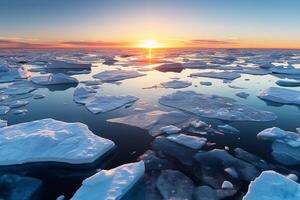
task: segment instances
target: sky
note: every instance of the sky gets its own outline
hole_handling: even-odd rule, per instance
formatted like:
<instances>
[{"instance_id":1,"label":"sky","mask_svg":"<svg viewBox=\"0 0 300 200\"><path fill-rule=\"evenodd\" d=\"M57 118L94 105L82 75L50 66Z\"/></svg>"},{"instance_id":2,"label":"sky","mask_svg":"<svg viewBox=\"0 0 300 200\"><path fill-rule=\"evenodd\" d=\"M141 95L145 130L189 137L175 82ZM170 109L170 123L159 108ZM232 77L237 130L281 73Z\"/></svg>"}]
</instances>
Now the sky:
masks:
<instances>
[{"instance_id":1,"label":"sky","mask_svg":"<svg viewBox=\"0 0 300 200\"><path fill-rule=\"evenodd\" d=\"M28 47L44 48L51 47L137 47L145 40L151 39L156 41L164 47L181 47L262 48L300 48L300 28L299 24L300 16L300 0L143 0L33 0L0 0L0 48L13 47L19 48Z\"/></svg>"}]
</instances>

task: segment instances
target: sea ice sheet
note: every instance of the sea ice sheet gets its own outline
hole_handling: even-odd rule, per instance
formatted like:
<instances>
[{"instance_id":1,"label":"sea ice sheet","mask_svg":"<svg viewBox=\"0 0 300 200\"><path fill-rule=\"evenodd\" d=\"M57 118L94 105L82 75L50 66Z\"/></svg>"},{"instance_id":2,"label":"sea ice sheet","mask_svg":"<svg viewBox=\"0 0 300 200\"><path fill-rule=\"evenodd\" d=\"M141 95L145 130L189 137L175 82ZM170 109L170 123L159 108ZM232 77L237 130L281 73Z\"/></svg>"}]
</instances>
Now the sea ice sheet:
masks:
<instances>
[{"instance_id":1,"label":"sea ice sheet","mask_svg":"<svg viewBox=\"0 0 300 200\"><path fill-rule=\"evenodd\" d=\"M207 95L199 93L192 91L178 91L175 93L164 96L159 99L159 103L166 106L176 108L187 112L193 114L204 117L211 118L215 118L223 120L236 121L271 121L276 119L276 115L271 112L259 110L245 105L236 103L236 101L230 98L213 95Z\"/></svg>"}]
</instances>

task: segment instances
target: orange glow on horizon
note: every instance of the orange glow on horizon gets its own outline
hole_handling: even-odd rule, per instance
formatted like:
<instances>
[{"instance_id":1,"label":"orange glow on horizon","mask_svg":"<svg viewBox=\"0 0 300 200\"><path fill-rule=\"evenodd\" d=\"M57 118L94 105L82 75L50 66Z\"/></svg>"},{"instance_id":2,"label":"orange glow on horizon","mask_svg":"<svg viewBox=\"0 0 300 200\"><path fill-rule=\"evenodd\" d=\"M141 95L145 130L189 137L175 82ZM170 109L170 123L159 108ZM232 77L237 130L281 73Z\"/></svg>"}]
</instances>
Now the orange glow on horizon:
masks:
<instances>
[{"instance_id":1,"label":"orange glow on horizon","mask_svg":"<svg viewBox=\"0 0 300 200\"><path fill-rule=\"evenodd\" d=\"M145 40L140 43L137 47L142 48L152 49L156 48L160 48L164 47L164 46L155 40L153 39L147 39L149 40Z\"/></svg>"}]
</instances>

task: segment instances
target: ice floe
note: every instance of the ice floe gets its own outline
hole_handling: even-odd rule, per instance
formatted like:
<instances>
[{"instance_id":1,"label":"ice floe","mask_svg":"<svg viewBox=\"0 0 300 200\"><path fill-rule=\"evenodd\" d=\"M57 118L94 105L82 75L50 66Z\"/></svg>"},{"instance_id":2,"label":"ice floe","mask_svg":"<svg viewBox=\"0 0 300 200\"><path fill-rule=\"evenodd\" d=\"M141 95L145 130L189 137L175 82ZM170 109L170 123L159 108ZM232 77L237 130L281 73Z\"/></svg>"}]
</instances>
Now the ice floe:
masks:
<instances>
[{"instance_id":1,"label":"ice floe","mask_svg":"<svg viewBox=\"0 0 300 200\"><path fill-rule=\"evenodd\" d=\"M219 125L217 126L218 130L224 133L231 134L239 134L240 132L239 130L234 127L231 126L227 124L223 125Z\"/></svg>"},{"instance_id":2,"label":"ice floe","mask_svg":"<svg viewBox=\"0 0 300 200\"><path fill-rule=\"evenodd\" d=\"M6 127L7 125L7 121L5 120L0 119L0 128Z\"/></svg>"},{"instance_id":3,"label":"ice floe","mask_svg":"<svg viewBox=\"0 0 300 200\"><path fill-rule=\"evenodd\" d=\"M113 169L107 170L102 170L94 175L86 179L82 182L82 186L79 188L71 199L72 200L78 200L89 199L87 200L111 199L109 200L119 199L129 191L141 178L144 174L145 169L144 162L140 161L135 163L126 164Z\"/></svg>"},{"instance_id":4,"label":"ice floe","mask_svg":"<svg viewBox=\"0 0 300 200\"><path fill-rule=\"evenodd\" d=\"M10 111L10 107L8 106L0 106L0 115L4 115L8 113Z\"/></svg>"},{"instance_id":5,"label":"ice floe","mask_svg":"<svg viewBox=\"0 0 300 200\"><path fill-rule=\"evenodd\" d=\"M295 182L280 174L274 171L263 171L260 176L250 183L249 188L247 193L243 198L243 200L284 200L282 199L291 200L296 200L300 199L300 185L296 182Z\"/></svg>"},{"instance_id":6,"label":"ice floe","mask_svg":"<svg viewBox=\"0 0 300 200\"><path fill-rule=\"evenodd\" d=\"M293 90L284 88L275 87L271 87L264 90L258 94L258 97L264 100L280 103L285 104L293 104L300 105L300 91Z\"/></svg>"},{"instance_id":7,"label":"ice floe","mask_svg":"<svg viewBox=\"0 0 300 200\"><path fill-rule=\"evenodd\" d=\"M175 135L172 135L165 137L171 141L175 142L181 145L183 145L189 148L196 149L200 149L206 144L207 140L206 138L201 137L191 136L183 134L179 134Z\"/></svg>"},{"instance_id":8,"label":"ice floe","mask_svg":"<svg viewBox=\"0 0 300 200\"><path fill-rule=\"evenodd\" d=\"M200 85L211 86L212 84L212 82L206 81L202 81L201 80Z\"/></svg>"},{"instance_id":9,"label":"ice floe","mask_svg":"<svg viewBox=\"0 0 300 200\"><path fill-rule=\"evenodd\" d=\"M274 159L281 163L288 165L299 164L300 162L300 137L299 133L288 131L283 130L277 127L272 127L274 128L269 128L264 130L259 133L258 132L257 138L263 140L267 140L272 141L272 155Z\"/></svg>"},{"instance_id":10,"label":"ice floe","mask_svg":"<svg viewBox=\"0 0 300 200\"><path fill-rule=\"evenodd\" d=\"M48 68L55 69L91 69L91 64L77 63L68 62L59 60L53 60L49 61L46 67Z\"/></svg>"},{"instance_id":11,"label":"ice floe","mask_svg":"<svg viewBox=\"0 0 300 200\"><path fill-rule=\"evenodd\" d=\"M300 69L296 69L296 68L290 65L286 67L282 66L278 66L270 68L271 72L273 73L284 74L299 75L300 75Z\"/></svg>"},{"instance_id":12,"label":"ice floe","mask_svg":"<svg viewBox=\"0 0 300 200\"><path fill-rule=\"evenodd\" d=\"M80 88L76 88L73 95L73 100L77 103L84 104L88 102L90 97L92 97L96 95L97 91L93 89L90 87L78 87Z\"/></svg>"},{"instance_id":13,"label":"ice floe","mask_svg":"<svg viewBox=\"0 0 300 200\"><path fill-rule=\"evenodd\" d=\"M190 122L193 120L190 115L181 112L175 111L168 112L157 110L153 111L143 113L139 113L119 118L117 118L106 120L109 122L120 123L130 125L130 126L134 126L148 130L151 135L155 136L161 134L162 132L161 128L167 126L171 124L181 129L182 129L189 126Z\"/></svg>"},{"instance_id":14,"label":"ice floe","mask_svg":"<svg viewBox=\"0 0 300 200\"><path fill-rule=\"evenodd\" d=\"M0 129L0 136L1 140L0 149L0 165L12 165L36 162L61 162L75 164L91 163L103 155L114 147L114 143L111 141L95 135L89 130L87 126L81 123L68 123L51 119L43 119L40 120L13 125L6 127Z\"/></svg>"},{"instance_id":15,"label":"ice floe","mask_svg":"<svg viewBox=\"0 0 300 200\"><path fill-rule=\"evenodd\" d=\"M215 118L224 120L235 121L271 121L276 119L276 115L274 113L260 110L241 104L236 103L236 101L230 98L213 95L207 95L199 93L192 91L176 91L178 92L168 95L164 96L159 99L159 103L163 105L179 109L199 116L210 118Z\"/></svg>"},{"instance_id":16,"label":"ice floe","mask_svg":"<svg viewBox=\"0 0 300 200\"><path fill-rule=\"evenodd\" d=\"M235 94L237 96L244 99L248 98L249 95L251 95L245 92L239 92Z\"/></svg>"},{"instance_id":17,"label":"ice floe","mask_svg":"<svg viewBox=\"0 0 300 200\"><path fill-rule=\"evenodd\" d=\"M231 72L226 71L222 72L207 72L193 73L189 75L192 77L204 77L220 79L231 80L233 80L241 77L241 75L240 74L236 72Z\"/></svg>"},{"instance_id":18,"label":"ice floe","mask_svg":"<svg viewBox=\"0 0 300 200\"><path fill-rule=\"evenodd\" d=\"M168 134L173 134L177 133L181 131L181 129L176 126L172 125L168 125L168 126L161 127L160 130L162 132Z\"/></svg>"},{"instance_id":19,"label":"ice floe","mask_svg":"<svg viewBox=\"0 0 300 200\"><path fill-rule=\"evenodd\" d=\"M172 88L176 89L181 88L185 88L191 86L192 84L191 82L185 81L173 80L171 81L160 83L161 86L165 88Z\"/></svg>"},{"instance_id":20,"label":"ice floe","mask_svg":"<svg viewBox=\"0 0 300 200\"><path fill-rule=\"evenodd\" d=\"M121 96L105 95L96 95L86 100L87 101L82 101L88 110L95 114L108 112L114 110L123 106L134 102L138 100L138 98L134 96L126 95L128 96L123 95L125 96L119 95Z\"/></svg>"},{"instance_id":21,"label":"ice floe","mask_svg":"<svg viewBox=\"0 0 300 200\"><path fill-rule=\"evenodd\" d=\"M78 80L76 78L60 73L56 73L58 74L52 74L44 76L38 76L32 77L31 81L36 84L41 85L51 85L68 84L78 84Z\"/></svg>"},{"instance_id":22,"label":"ice floe","mask_svg":"<svg viewBox=\"0 0 300 200\"><path fill-rule=\"evenodd\" d=\"M93 78L95 78L99 79L103 82L110 82L119 81L127 79L135 78L146 75L141 73L140 73L136 71L130 70L107 70L109 71L104 71L97 74L93 75Z\"/></svg>"},{"instance_id":23,"label":"ice floe","mask_svg":"<svg viewBox=\"0 0 300 200\"><path fill-rule=\"evenodd\" d=\"M279 80L275 82L277 83L276 84L280 86L287 87L299 87L300 85L300 81L298 80Z\"/></svg>"},{"instance_id":24,"label":"ice floe","mask_svg":"<svg viewBox=\"0 0 300 200\"><path fill-rule=\"evenodd\" d=\"M179 171L173 170L163 170L160 175L156 183L156 186L163 197L163 199L180 199L191 200L194 188L194 184L189 178Z\"/></svg>"}]
</instances>

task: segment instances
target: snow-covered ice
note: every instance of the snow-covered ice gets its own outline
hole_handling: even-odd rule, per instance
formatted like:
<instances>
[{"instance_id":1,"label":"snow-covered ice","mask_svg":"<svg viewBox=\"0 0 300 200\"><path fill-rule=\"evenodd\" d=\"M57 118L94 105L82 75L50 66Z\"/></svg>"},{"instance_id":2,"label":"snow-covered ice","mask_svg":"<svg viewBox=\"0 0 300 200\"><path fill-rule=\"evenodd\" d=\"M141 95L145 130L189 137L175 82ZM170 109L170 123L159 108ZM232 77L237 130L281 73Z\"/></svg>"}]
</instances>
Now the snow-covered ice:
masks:
<instances>
[{"instance_id":1,"label":"snow-covered ice","mask_svg":"<svg viewBox=\"0 0 300 200\"><path fill-rule=\"evenodd\" d=\"M93 75L93 78L95 78L99 79L103 82L110 82L119 81L127 79L135 78L138 77L146 75L141 73L140 73L136 71L130 70L107 70L109 71L104 71L97 74Z\"/></svg>"},{"instance_id":2,"label":"snow-covered ice","mask_svg":"<svg viewBox=\"0 0 300 200\"><path fill-rule=\"evenodd\" d=\"M178 143L178 144L183 145L189 148L196 149L200 149L206 144L207 140L206 138L201 137L191 136L183 134L176 134L178 135L173 135L167 136L167 140L168 139L171 141Z\"/></svg>"},{"instance_id":3,"label":"snow-covered ice","mask_svg":"<svg viewBox=\"0 0 300 200\"><path fill-rule=\"evenodd\" d=\"M53 74L42 76L38 76L32 77L31 81L36 84L41 85L51 85L68 84L78 84L78 80L76 78L60 73L56 73L58 74Z\"/></svg>"},{"instance_id":4,"label":"snow-covered ice","mask_svg":"<svg viewBox=\"0 0 300 200\"><path fill-rule=\"evenodd\" d=\"M285 104L295 104L300 105L300 91L293 90L285 88L273 87L271 87L264 90L258 94L258 97L264 100L280 103Z\"/></svg>"},{"instance_id":5,"label":"snow-covered ice","mask_svg":"<svg viewBox=\"0 0 300 200\"><path fill-rule=\"evenodd\" d=\"M272 141L272 155L274 159L281 163L288 165L299 164L300 162L300 134L295 132L287 131L281 129L277 127L272 127L274 128L269 128L264 130L259 133L258 132L257 138L263 140L267 140Z\"/></svg>"},{"instance_id":6,"label":"snow-covered ice","mask_svg":"<svg viewBox=\"0 0 300 200\"><path fill-rule=\"evenodd\" d=\"M220 79L231 80L233 80L241 77L241 75L240 74L236 72L225 71L223 72L207 72L193 73L189 75L192 77L204 77Z\"/></svg>"},{"instance_id":7,"label":"snow-covered ice","mask_svg":"<svg viewBox=\"0 0 300 200\"><path fill-rule=\"evenodd\" d=\"M141 178L144 174L145 169L144 162L140 160L140 162L125 164L113 169L107 170L102 170L94 175L86 179L82 182L82 186L79 188L71 199L72 200L82 200L86 199L91 200L101 200L99 199L114 200L121 199L123 195L125 195Z\"/></svg>"},{"instance_id":8,"label":"snow-covered ice","mask_svg":"<svg viewBox=\"0 0 300 200\"><path fill-rule=\"evenodd\" d=\"M271 112L259 110L245 105L236 103L236 101L230 98L213 95L207 95L199 93L192 91L178 91L175 93L164 96L159 99L159 103L163 105L175 108L200 116L210 118L215 118L224 120L235 121L271 121L276 119L276 115Z\"/></svg>"},{"instance_id":9,"label":"snow-covered ice","mask_svg":"<svg viewBox=\"0 0 300 200\"><path fill-rule=\"evenodd\" d=\"M162 133L161 128L167 126L171 124L181 129L188 127L190 123L193 119L191 116L182 112L174 111L168 112L157 110L153 111L143 113L139 113L119 118L117 118L106 120L109 122L119 123L126 124L132 126L134 126L148 130L150 134L154 136L158 135Z\"/></svg>"},{"instance_id":10,"label":"snow-covered ice","mask_svg":"<svg viewBox=\"0 0 300 200\"><path fill-rule=\"evenodd\" d=\"M114 143L111 141L95 135L89 130L87 126L81 123L68 123L51 119L43 119L9 126L0 129L0 138L1 142L0 147L0 165L12 165L36 162L61 162L75 164L91 163L103 155L114 147Z\"/></svg>"},{"instance_id":11,"label":"snow-covered ice","mask_svg":"<svg viewBox=\"0 0 300 200\"><path fill-rule=\"evenodd\" d=\"M280 174L274 171L263 171L260 176L250 183L249 188L247 193L243 198L243 200L295 200L299 200L300 198L300 185L296 182L295 182Z\"/></svg>"}]
</instances>

